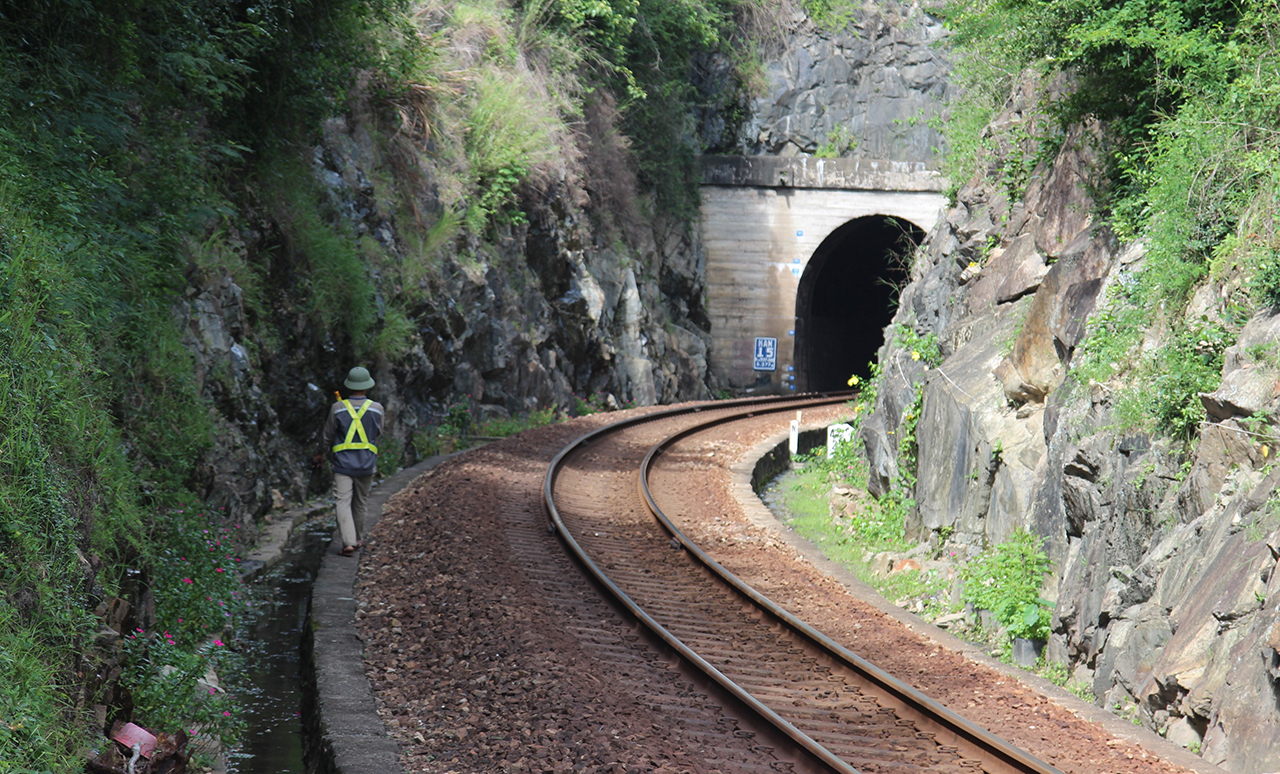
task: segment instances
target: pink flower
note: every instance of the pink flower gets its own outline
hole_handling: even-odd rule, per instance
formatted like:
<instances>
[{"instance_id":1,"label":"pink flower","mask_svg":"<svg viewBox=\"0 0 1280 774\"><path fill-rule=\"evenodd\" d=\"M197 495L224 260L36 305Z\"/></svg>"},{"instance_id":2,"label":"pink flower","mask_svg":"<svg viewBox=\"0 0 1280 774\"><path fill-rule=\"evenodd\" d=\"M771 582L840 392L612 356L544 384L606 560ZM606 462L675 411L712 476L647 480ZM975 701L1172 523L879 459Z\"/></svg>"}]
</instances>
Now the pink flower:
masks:
<instances>
[{"instance_id":1,"label":"pink flower","mask_svg":"<svg viewBox=\"0 0 1280 774\"><path fill-rule=\"evenodd\" d=\"M215 639L214 641L214 645L219 647L224 646L224 643L219 639Z\"/></svg>"},{"instance_id":2,"label":"pink flower","mask_svg":"<svg viewBox=\"0 0 1280 774\"><path fill-rule=\"evenodd\" d=\"M215 572L221 573L224 572L224 569L219 567L220 568L215 568Z\"/></svg>"},{"instance_id":3,"label":"pink flower","mask_svg":"<svg viewBox=\"0 0 1280 774\"><path fill-rule=\"evenodd\" d=\"M231 712L229 711L224 711L223 714L225 717L229 717L231 716Z\"/></svg>"},{"instance_id":4,"label":"pink flower","mask_svg":"<svg viewBox=\"0 0 1280 774\"><path fill-rule=\"evenodd\" d=\"M189 578L184 578L183 577L182 582L188 584L193 584L193 580L192 579L188 577Z\"/></svg>"}]
</instances>

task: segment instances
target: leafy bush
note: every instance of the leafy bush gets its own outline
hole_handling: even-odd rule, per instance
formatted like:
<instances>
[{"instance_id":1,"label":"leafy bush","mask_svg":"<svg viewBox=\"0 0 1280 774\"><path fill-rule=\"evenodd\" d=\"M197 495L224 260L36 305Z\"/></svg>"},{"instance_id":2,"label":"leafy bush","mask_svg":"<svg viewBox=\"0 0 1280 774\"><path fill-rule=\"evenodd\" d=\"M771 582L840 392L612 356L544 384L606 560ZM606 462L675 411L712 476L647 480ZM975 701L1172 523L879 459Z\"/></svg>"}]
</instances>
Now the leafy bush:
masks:
<instances>
[{"instance_id":1,"label":"leafy bush","mask_svg":"<svg viewBox=\"0 0 1280 774\"><path fill-rule=\"evenodd\" d=\"M1147 354L1138 369L1139 379L1122 391L1117 408L1120 417L1132 425L1152 424L1150 428L1187 442L1198 433L1200 423L1207 415L1198 394L1215 390L1220 383L1225 349L1235 340L1221 325L1203 321L1199 324L1178 328L1165 345Z\"/></svg>"},{"instance_id":2,"label":"leafy bush","mask_svg":"<svg viewBox=\"0 0 1280 774\"><path fill-rule=\"evenodd\" d=\"M1260 304L1273 310L1280 307L1280 255L1272 253L1259 263L1252 281L1252 292Z\"/></svg>"},{"instance_id":3,"label":"leafy bush","mask_svg":"<svg viewBox=\"0 0 1280 774\"><path fill-rule=\"evenodd\" d=\"M220 639L215 639L192 651L177 645L167 632L149 632L135 631L124 638L123 657L128 666L122 681L129 688L133 703L133 716L139 724L153 730L174 734L181 730L195 737L192 746L198 750L213 748L206 740L228 747L236 743L245 728L233 699L217 683L235 668L236 657Z\"/></svg>"},{"instance_id":4,"label":"leafy bush","mask_svg":"<svg viewBox=\"0 0 1280 774\"><path fill-rule=\"evenodd\" d=\"M157 606L157 623L177 646L189 649L230 630L237 616L244 612L249 601L241 577L235 546L245 542L238 525L233 527L193 506L172 510L157 523L153 539L156 550L152 587Z\"/></svg>"},{"instance_id":5,"label":"leafy bush","mask_svg":"<svg viewBox=\"0 0 1280 774\"><path fill-rule=\"evenodd\" d=\"M847 25L855 19L858 6L851 0L802 0L802 5L806 13L816 26L824 30L835 31L843 30Z\"/></svg>"},{"instance_id":6,"label":"leafy bush","mask_svg":"<svg viewBox=\"0 0 1280 774\"><path fill-rule=\"evenodd\" d=\"M1045 577L1052 567L1042 548L1043 539L1019 528L1008 540L976 558L961 568L961 577L964 582L962 598L979 609L990 611L1011 636L1032 639L1044 639L1048 636L1052 605L1040 596Z\"/></svg>"},{"instance_id":7,"label":"leafy bush","mask_svg":"<svg viewBox=\"0 0 1280 774\"><path fill-rule=\"evenodd\" d=\"M486 437L507 437L523 431L552 424L560 420L560 416L554 408L547 408L534 410L525 415L506 418L494 418L480 423L476 426L475 435Z\"/></svg>"}]
</instances>

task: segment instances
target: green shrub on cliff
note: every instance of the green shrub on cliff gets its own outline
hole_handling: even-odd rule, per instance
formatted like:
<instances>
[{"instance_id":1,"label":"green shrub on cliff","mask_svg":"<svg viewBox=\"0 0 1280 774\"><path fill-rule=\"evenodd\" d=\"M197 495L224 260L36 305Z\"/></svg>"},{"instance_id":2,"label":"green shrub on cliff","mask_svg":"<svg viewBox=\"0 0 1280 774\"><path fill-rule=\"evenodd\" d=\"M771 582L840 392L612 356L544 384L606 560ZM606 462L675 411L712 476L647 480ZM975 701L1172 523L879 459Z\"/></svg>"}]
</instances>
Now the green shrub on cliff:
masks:
<instances>
[{"instance_id":1,"label":"green shrub on cliff","mask_svg":"<svg viewBox=\"0 0 1280 774\"><path fill-rule=\"evenodd\" d=\"M948 24L957 32L978 101L992 107L991 95L1006 93L1016 75L1028 67L1043 74L1042 83L1062 82L1061 94L1044 105L1061 126L1099 120L1103 179L1093 190L1101 217L1124 241L1142 239L1147 255L1092 323L1079 365L1088 378L1105 379L1124 372L1130 375L1121 404L1126 422L1191 438L1200 412L1198 392L1215 389L1220 361L1199 354L1205 323L1222 329L1209 337L1217 350L1231 344L1244 319L1256 308L1276 305L1273 261L1280 243L1273 201L1280 189L1280 134L1277 130L1280 100L1271 76L1280 64L1275 29L1280 28L1280 9L1267 5L1184 0L1047 3L1016 0L957 0L948 6ZM1248 289L1215 306L1216 320L1201 320L1185 311L1196 289L1208 282ZM947 128L952 149L971 149L985 142L979 122L954 122ZM1143 341L1170 345L1164 350L1142 351Z\"/></svg>"},{"instance_id":2,"label":"green shrub on cliff","mask_svg":"<svg viewBox=\"0 0 1280 774\"><path fill-rule=\"evenodd\" d=\"M990 611L1011 636L1032 639L1047 639L1053 605L1041 598L1042 586L1051 566L1043 547L1043 539L1019 528L1004 542L962 566L960 576L964 583L962 599L979 609Z\"/></svg>"}]
</instances>

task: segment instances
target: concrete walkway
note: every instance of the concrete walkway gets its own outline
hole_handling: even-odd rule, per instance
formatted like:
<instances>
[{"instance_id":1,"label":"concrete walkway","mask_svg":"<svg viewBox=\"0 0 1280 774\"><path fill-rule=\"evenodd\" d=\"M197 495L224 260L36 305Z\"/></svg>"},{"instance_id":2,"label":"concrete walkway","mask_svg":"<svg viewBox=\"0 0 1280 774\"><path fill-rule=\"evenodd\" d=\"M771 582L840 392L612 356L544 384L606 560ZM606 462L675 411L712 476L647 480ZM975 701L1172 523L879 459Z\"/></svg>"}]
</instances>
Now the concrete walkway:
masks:
<instances>
[{"instance_id":1,"label":"concrete walkway","mask_svg":"<svg viewBox=\"0 0 1280 774\"><path fill-rule=\"evenodd\" d=\"M326 551L313 586L307 635L304 639L304 669L312 686L303 715L308 756L324 774L355 774L359 773L402 774L398 744L391 738L376 711L376 703L364 670L362 645L354 626L356 607L354 587L361 551L354 557L344 557L338 554L342 542L336 536ZM372 489L365 525L366 536L378 522L386 501L410 482L453 455L435 456L385 479Z\"/></svg>"}]
</instances>

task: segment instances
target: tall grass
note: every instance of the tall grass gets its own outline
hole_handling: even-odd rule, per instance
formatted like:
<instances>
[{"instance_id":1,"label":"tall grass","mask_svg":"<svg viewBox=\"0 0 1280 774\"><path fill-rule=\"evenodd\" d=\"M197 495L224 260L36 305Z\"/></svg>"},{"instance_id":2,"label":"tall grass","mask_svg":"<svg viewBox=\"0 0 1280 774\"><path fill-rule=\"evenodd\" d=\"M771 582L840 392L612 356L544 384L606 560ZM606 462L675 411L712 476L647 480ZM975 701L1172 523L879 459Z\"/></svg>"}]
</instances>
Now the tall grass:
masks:
<instances>
[{"instance_id":1,"label":"tall grass","mask_svg":"<svg viewBox=\"0 0 1280 774\"><path fill-rule=\"evenodd\" d=\"M263 173L270 191L276 217L281 226L286 249L297 258L308 278L310 293L306 303L308 312L323 329L344 334L357 358L369 353L373 343L370 332L375 323L374 292L368 268L360 253L356 236L333 214L325 213L325 205L319 185L311 171L295 158L275 160Z\"/></svg>"},{"instance_id":2,"label":"tall grass","mask_svg":"<svg viewBox=\"0 0 1280 774\"><path fill-rule=\"evenodd\" d=\"M555 143L556 136L568 134L562 120L530 84L528 78L517 77L492 65L481 67L472 84L465 122L465 149L476 191L475 199L468 209L467 222L473 232L480 230L488 218L496 216L523 223L524 215L515 208L517 187L540 166L550 164L559 158L562 149Z\"/></svg>"},{"instance_id":3,"label":"tall grass","mask_svg":"<svg viewBox=\"0 0 1280 774\"><path fill-rule=\"evenodd\" d=\"M0 308L0 719L0 769L69 770L83 729L67 689L77 682L78 658L91 631L90 586L96 580L110 589L118 579L113 563L146 545L141 511L136 502L138 479L119 442L119 434L103 405L104 374L97 371L90 333L72 311L85 302L86 283L76 276L54 236L26 215L9 189L0 184L0 295L7 300ZM111 570L95 578L95 566L105 563Z\"/></svg>"}]
</instances>

